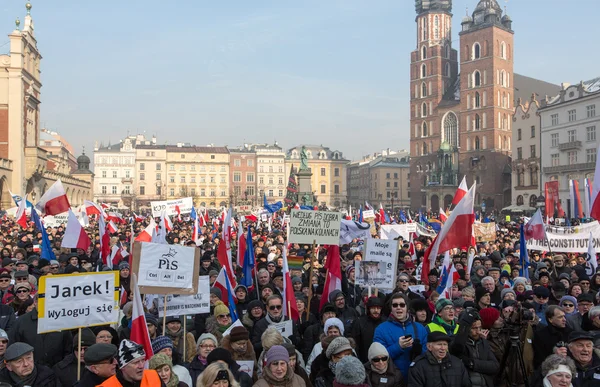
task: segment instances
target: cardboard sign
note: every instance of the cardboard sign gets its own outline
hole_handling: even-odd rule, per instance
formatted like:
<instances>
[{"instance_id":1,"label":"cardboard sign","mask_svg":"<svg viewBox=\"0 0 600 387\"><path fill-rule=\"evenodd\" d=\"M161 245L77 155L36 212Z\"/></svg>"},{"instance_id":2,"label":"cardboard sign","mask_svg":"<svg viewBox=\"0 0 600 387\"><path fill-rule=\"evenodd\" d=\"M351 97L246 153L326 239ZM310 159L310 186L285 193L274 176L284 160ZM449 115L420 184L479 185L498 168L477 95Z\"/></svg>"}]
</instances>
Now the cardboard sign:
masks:
<instances>
[{"instance_id":1,"label":"cardboard sign","mask_svg":"<svg viewBox=\"0 0 600 387\"><path fill-rule=\"evenodd\" d=\"M380 239L395 239L400 236L405 240L410 240L410 233L417 232L417 223L407 223L405 224L385 225L381 225L380 230Z\"/></svg>"},{"instance_id":2,"label":"cardboard sign","mask_svg":"<svg viewBox=\"0 0 600 387\"><path fill-rule=\"evenodd\" d=\"M373 210L364 210L363 213L363 220L371 218L375 219L375 215Z\"/></svg>"},{"instance_id":3,"label":"cardboard sign","mask_svg":"<svg viewBox=\"0 0 600 387\"><path fill-rule=\"evenodd\" d=\"M140 292L146 294L175 294L196 295L198 291L198 285L200 258L200 248L144 242L135 242L132 263L132 271L137 274Z\"/></svg>"},{"instance_id":4,"label":"cardboard sign","mask_svg":"<svg viewBox=\"0 0 600 387\"><path fill-rule=\"evenodd\" d=\"M161 201L151 201L152 215L154 217L160 217L163 209L166 209L166 214L169 216L178 215L174 207L178 206L181 214L185 214L190 213L193 206L193 201L191 197L182 198L173 200Z\"/></svg>"},{"instance_id":5,"label":"cardboard sign","mask_svg":"<svg viewBox=\"0 0 600 387\"><path fill-rule=\"evenodd\" d=\"M198 285L198 294L191 296L187 296L167 295L167 316L173 316L197 314L210 312L210 289L209 276L199 276ZM157 297L158 304L157 308L159 313L159 317L162 318L164 309L164 297Z\"/></svg>"},{"instance_id":6,"label":"cardboard sign","mask_svg":"<svg viewBox=\"0 0 600 387\"><path fill-rule=\"evenodd\" d=\"M275 328L280 332L283 337L288 337L293 335L293 321L292 320L288 320L277 323L274 323L269 326Z\"/></svg>"},{"instance_id":7,"label":"cardboard sign","mask_svg":"<svg viewBox=\"0 0 600 387\"><path fill-rule=\"evenodd\" d=\"M385 290L394 290L395 284L399 241L393 240L367 239L366 242L365 253L362 261L355 261L356 284L364 287L369 286Z\"/></svg>"},{"instance_id":8,"label":"cardboard sign","mask_svg":"<svg viewBox=\"0 0 600 387\"><path fill-rule=\"evenodd\" d=\"M290 220L289 231L290 229L289 238L290 242L295 243L306 243L311 244L314 240L318 244L328 244L337 245L339 241L341 217L342 213L338 212L299 210L292 210Z\"/></svg>"},{"instance_id":9,"label":"cardboard sign","mask_svg":"<svg viewBox=\"0 0 600 387\"><path fill-rule=\"evenodd\" d=\"M119 312L119 271L110 272L80 273L65 275L42 276L39 280L38 317L38 333L73 329L93 326L113 324L118 322Z\"/></svg>"},{"instance_id":10,"label":"cardboard sign","mask_svg":"<svg viewBox=\"0 0 600 387\"><path fill-rule=\"evenodd\" d=\"M474 236L477 242L490 241L496 241L496 222L491 222L489 223L474 223L473 228Z\"/></svg>"},{"instance_id":11,"label":"cardboard sign","mask_svg":"<svg viewBox=\"0 0 600 387\"><path fill-rule=\"evenodd\" d=\"M600 226L597 220L589 223L584 223L578 226L568 227L553 226L545 225L547 240L535 240L531 239L527 241L527 250L549 251L550 249L554 252L577 253L583 253L588 251L588 245L591 231L596 251L600 251Z\"/></svg>"},{"instance_id":12,"label":"cardboard sign","mask_svg":"<svg viewBox=\"0 0 600 387\"><path fill-rule=\"evenodd\" d=\"M223 337L227 336L230 334L231 330L237 326L243 326L241 319L237 319L223 334Z\"/></svg>"},{"instance_id":13,"label":"cardboard sign","mask_svg":"<svg viewBox=\"0 0 600 387\"><path fill-rule=\"evenodd\" d=\"M250 360L246 361L241 360L237 360L236 363L240 366L239 371L240 371L247 373L251 378L253 375L253 373L254 361Z\"/></svg>"}]
</instances>

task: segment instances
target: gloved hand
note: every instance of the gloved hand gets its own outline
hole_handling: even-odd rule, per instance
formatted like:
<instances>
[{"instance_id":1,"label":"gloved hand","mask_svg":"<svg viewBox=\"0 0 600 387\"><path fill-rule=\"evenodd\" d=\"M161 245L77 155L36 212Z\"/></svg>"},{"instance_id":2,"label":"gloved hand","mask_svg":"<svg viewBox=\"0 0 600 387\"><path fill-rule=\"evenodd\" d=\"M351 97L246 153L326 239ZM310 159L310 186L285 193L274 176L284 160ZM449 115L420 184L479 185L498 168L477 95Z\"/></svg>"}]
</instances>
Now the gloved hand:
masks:
<instances>
[{"instance_id":1,"label":"gloved hand","mask_svg":"<svg viewBox=\"0 0 600 387\"><path fill-rule=\"evenodd\" d=\"M471 326L476 320L480 319L479 313L473 308L467 308L461 313L459 318L457 322L460 326Z\"/></svg>"},{"instance_id":2,"label":"gloved hand","mask_svg":"<svg viewBox=\"0 0 600 387\"><path fill-rule=\"evenodd\" d=\"M462 361L465 366L468 370L473 370L474 368L474 361L468 357L462 357Z\"/></svg>"}]
</instances>

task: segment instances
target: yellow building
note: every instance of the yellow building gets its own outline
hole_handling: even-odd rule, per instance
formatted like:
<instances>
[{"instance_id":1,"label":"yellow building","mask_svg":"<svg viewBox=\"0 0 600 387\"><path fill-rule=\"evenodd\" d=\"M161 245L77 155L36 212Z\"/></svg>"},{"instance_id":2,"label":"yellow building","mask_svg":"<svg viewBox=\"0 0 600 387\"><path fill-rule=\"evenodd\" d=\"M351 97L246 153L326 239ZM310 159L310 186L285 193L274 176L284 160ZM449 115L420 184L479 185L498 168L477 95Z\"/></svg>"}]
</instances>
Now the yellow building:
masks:
<instances>
[{"instance_id":1,"label":"yellow building","mask_svg":"<svg viewBox=\"0 0 600 387\"><path fill-rule=\"evenodd\" d=\"M131 193L132 197L132 202L136 202L137 208L144 207L149 207L150 201L167 200L166 189L166 183L167 179L165 175L167 154L166 145L138 145L135 149L135 174L136 178L131 180L135 187Z\"/></svg>"},{"instance_id":2,"label":"yellow building","mask_svg":"<svg viewBox=\"0 0 600 387\"><path fill-rule=\"evenodd\" d=\"M348 160L344 158L341 151L332 151L329 147L310 145L305 145L308 158L308 164L312 173L311 182L313 194L316 198L318 205L326 205L330 207L345 207L347 198L346 187L346 167ZM296 172L300 165L300 155L302 148L302 144L288 150L286 157L286 174L288 174L292 165L294 165Z\"/></svg>"}]
</instances>

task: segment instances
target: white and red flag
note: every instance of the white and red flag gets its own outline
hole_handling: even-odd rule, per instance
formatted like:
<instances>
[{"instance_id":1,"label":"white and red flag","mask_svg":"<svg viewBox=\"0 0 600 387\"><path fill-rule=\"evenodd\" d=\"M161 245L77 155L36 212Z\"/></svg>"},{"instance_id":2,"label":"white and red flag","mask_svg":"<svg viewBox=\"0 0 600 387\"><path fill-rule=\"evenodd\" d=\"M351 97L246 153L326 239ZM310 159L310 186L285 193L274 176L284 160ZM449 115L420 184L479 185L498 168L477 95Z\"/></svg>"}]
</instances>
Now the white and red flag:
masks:
<instances>
[{"instance_id":1,"label":"white and red flag","mask_svg":"<svg viewBox=\"0 0 600 387\"><path fill-rule=\"evenodd\" d=\"M17 211L15 215L15 219L18 224L22 226L23 229L27 228L27 219L26 214L27 204L26 196L25 198L19 201L19 205ZM35 211L35 209L31 207L31 211Z\"/></svg>"},{"instance_id":2,"label":"white and red flag","mask_svg":"<svg viewBox=\"0 0 600 387\"><path fill-rule=\"evenodd\" d=\"M129 254L125 249L120 246L116 244L112 246L110 257L105 264L110 268L112 269L118 266L119 263L129 256Z\"/></svg>"},{"instance_id":3,"label":"white and red flag","mask_svg":"<svg viewBox=\"0 0 600 387\"><path fill-rule=\"evenodd\" d=\"M238 266L243 267L244 262L244 258L247 246L246 240L246 236L244 232L243 226L243 222L241 220L238 225L237 242L237 262Z\"/></svg>"},{"instance_id":4,"label":"white and red flag","mask_svg":"<svg viewBox=\"0 0 600 387\"><path fill-rule=\"evenodd\" d=\"M136 214L137 213L133 212L133 217L136 223L137 222L143 222L145 218Z\"/></svg>"},{"instance_id":5,"label":"white and red flag","mask_svg":"<svg viewBox=\"0 0 600 387\"><path fill-rule=\"evenodd\" d=\"M152 242L152 240L155 236L156 232L156 224L154 218L151 218L151 220L148 226L143 230L139 233L137 237L135 237L135 241L144 242Z\"/></svg>"},{"instance_id":6,"label":"white and red flag","mask_svg":"<svg viewBox=\"0 0 600 387\"><path fill-rule=\"evenodd\" d=\"M284 245L282 250L283 260L283 266L282 270L284 278L283 287L283 307L284 315L288 317L294 321L298 321L299 317L299 313L297 307L295 294L292 283L288 264L287 255L287 249Z\"/></svg>"},{"instance_id":7,"label":"white and red flag","mask_svg":"<svg viewBox=\"0 0 600 387\"><path fill-rule=\"evenodd\" d=\"M177 220L178 222L182 222L181 213L180 207L177 205L175 205L175 211L177 214Z\"/></svg>"},{"instance_id":8,"label":"white and red flag","mask_svg":"<svg viewBox=\"0 0 600 387\"><path fill-rule=\"evenodd\" d=\"M62 240L61 247L68 248L76 248L86 250L90 246L91 242L89 237L80 223L73 211L69 209L67 223L64 235Z\"/></svg>"},{"instance_id":9,"label":"white and red flag","mask_svg":"<svg viewBox=\"0 0 600 387\"><path fill-rule=\"evenodd\" d=\"M448 217L442 208L440 206L439 213L439 220L443 223L445 223L447 221Z\"/></svg>"},{"instance_id":10,"label":"white and red flag","mask_svg":"<svg viewBox=\"0 0 600 387\"><path fill-rule=\"evenodd\" d=\"M327 270L325 283L319 308L320 311L325 304L329 302L329 294L335 290L341 290L341 274L340 251L338 245L328 245L327 259L325 265Z\"/></svg>"},{"instance_id":11,"label":"white and red flag","mask_svg":"<svg viewBox=\"0 0 600 387\"><path fill-rule=\"evenodd\" d=\"M459 248L463 246L469 246L472 241L472 229L475 218L473 210L476 187L474 183L465 196L462 198L443 225L440 232L436 237L431 245L427 249L424 256L421 277L421 281L425 284L429 284L428 275L431 268L435 267L435 260L438 255L453 248Z\"/></svg>"},{"instance_id":12,"label":"white and red flag","mask_svg":"<svg viewBox=\"0 0 600 387\"><path fill-rule=\"evenodd\" d=\"M94 202L86 200L84 200L84 203L85 211L88 216L93 215L101 215L104 217L106 217L104 210L101 206Z\"/></svg>"},{"instance_id":13,"label":"white and red flag","mask_svg":"<svg viewBox=\"0 0 600 387\"><path fill-rule=\"evenodd\" d=\"M546 239L546 236L544 224L540 209L539 208L524 226L524 235L526 240L534 239L535 240L542 240Z\"/></svg>"},{"instance_id":14,"label":"white and red flag","mask_svg":"<svg viewBox=\"0 0 600 387\"><path fill-rule=\"evenodd\" d=\"M44 194L40 199L36 205L36 206L43 214L48 215L55 215L63 213L70 209L70 204L61 181L57 180Z\"/></svg>"},{"instance_id":15,"label":"white and red flag","mask_svg":"<svg viewBox=\"0 0 600 387\"><path fill-rule=\"evenodd\" d=\"M148 360L154 355L148 330L142 300L139 289L137 285L137 278L136 274L132 273L132 278L133 280L131 286L133 293L133 305L130 337L131 341L143 346L145 353L145 359Z\"/></svg>"},{"instance_id":16,"label":"white and red flag","mask_svg":"<svg viewBox=\"0 0 600 387\"><path fill-rule=\"evenodd\" d=\"M452 205L457 205L463 197L467 194L468 188L466 182L466 176L463 176L463 178L456 192L452 201Z\"/></svg>"},{"instance_id":17,"label":"white and red flag","mask_svg":"<svg viewBox=\"0 0 600 387\"><path fill-rule=\"evenodd\" d=\"M460 276L455 267L452 263L450 270L449 268L448 276L444 290L440 295L439 298L442 299L452 299L452 290L453 284L458 282L457 281L459 280Z\"/></svg>"},{"instance_id":18,"label":"white and red flag","mask_svg":"<svg viewBox=\"0 0 600 387\"><path fill-rule=\"evenodd\" d=\"M100 257L105 265L106 264L110 254L110 236L109 231L106 225L105 219L101 215L98 218L98 223L100 239Z\"/></svg>"}]
</instances>

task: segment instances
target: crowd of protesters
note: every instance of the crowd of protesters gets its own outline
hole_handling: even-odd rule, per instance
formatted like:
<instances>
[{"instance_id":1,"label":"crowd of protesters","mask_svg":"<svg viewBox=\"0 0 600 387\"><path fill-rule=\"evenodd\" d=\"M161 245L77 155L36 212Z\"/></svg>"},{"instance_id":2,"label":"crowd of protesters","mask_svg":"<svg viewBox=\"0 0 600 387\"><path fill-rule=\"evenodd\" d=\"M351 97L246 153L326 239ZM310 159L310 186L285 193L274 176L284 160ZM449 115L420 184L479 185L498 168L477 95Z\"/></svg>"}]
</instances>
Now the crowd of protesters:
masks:
<instances>
[{"instance_id":1,"label":"crowd of protesters","mask_svg":"<svg viewBox=\"0 0 600 387\"><path fill-rule=\"evenodd\" d=\"M600 386L600 306L600 275L589 271L586 254L574 254L530 252L530 263L525 276L519 260L519 224L500 223L495 241L479 242L474 248L450 250L450 256L459 276L446 296L438 293L443 256L437 257L436 265L425 275L426 283L421 282L422 259L426 248L433 242L428 236L415 239L413 254L409 242L400 238L396 287L392 292L363 288L356 283L354 262L362 259L364 241L356 240L339 246L342 280L341 289L325 294L326 259L332 259L329 246L289 245L287 257L302 257L304 266L290 269L299 317L293 324L293 332L280 333L277 324L288 319L283 301L283 254L287 241L281 213L268 224L250 224L256 261L256 282L251 289L239 284L233 291L239 324L234 327L230 309L221 302L227 297L218 287L210 287L210 313L187 316L172 316L163 321L152 302L145 315L154 355L147 363L143 346L130 340L133 303L123 298L121 324L83 329L80 337L69 331L37 334L38 281L41 276L111 269L102 265L98 230L93 218L87 230L93 243L87 250L60 249L63 227L47 229L55 259L40 258L41 233L32 226L27 230L5 218L0 225L1 260L0 279L0 386L121 386L214 387L399 386ZM176 222L167 237L168 243L195 246L201 250L200 275L208 275L212 286L222 268L216 255L222 231L216 226L203 227L198 241L192 240L193 221ZM110 240L129 251L132 240L148 223L121 224ZM120 271L120 284L131 300L130 263L125 259L113 268ZM243 271L233 259L233 270L240 281ZM252 369L244 369L241 362L252 362ZM231 238L234 258L237 238ZM469 255L475 254L469 271Z\"/></svg>"}]
</instances>

